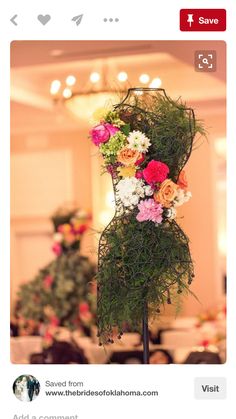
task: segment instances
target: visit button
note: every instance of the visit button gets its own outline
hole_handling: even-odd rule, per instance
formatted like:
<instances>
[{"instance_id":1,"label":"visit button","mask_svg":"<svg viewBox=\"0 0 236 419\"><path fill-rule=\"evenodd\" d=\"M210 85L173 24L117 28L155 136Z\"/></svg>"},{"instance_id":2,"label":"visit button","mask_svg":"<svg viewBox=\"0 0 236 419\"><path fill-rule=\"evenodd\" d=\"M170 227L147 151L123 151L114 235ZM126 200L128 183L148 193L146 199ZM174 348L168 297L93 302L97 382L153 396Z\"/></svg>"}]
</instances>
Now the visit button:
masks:
<instances>
[{"instance_id":1,"label":"visit button","mask_svg":"<svg viewBox=\"0 0 236 419\"><path fill-rule=\"evenodd\" d=\"M183 31L226 31L226 9L180 9L180 30Z\"/></svg>"}]
</instances>

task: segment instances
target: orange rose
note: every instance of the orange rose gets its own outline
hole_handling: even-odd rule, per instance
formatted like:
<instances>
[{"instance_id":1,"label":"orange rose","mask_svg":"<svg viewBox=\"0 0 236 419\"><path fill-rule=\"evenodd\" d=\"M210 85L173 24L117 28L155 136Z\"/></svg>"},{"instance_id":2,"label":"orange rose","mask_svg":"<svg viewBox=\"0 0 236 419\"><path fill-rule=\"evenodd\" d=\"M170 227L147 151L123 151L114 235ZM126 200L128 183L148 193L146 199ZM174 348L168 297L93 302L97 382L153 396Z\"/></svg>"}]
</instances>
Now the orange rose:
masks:
<instances>
[{"instance_id":1,"label":"orange rose","mask_svg":"<svg viewBox=\"0 0 236 419\"><path fill-rule=\"evenodd\" d=\"M183 170L182 170L179 175L179 177L177 183L180 188L185 189L188 187L188 183L186 175L186 172Z\"/></svg>"},{"instance_id":2,"label":"orange rose","mask_svg":"<svg viewBox=\"0 0 236 419\"><path fill-rule=\"evenodd\" d=\"M158 191L154 193L154 199L157 203L158 202L163 205L163 207L169 208L171 206L172 202L176 196L177 195L178 185L173 182L172 180L168 179L166 179L161 185L159 190Z\"/></svg>"},{"instance_id":3,"label":"orange rose","mask_svg":"<svg viewBox=\"0 0 236 419\"><path fill-rule=\"evenodd\" d=\"M138 160L142 158L142 153L141 153L136 150L132 150L127 148L123 148L118 152L117 157L118 162L119 162L126 166L133 166L136 162Z\"/></svg>"},{"instance_id":4,"label":"orange rose","mask_svg":"<svg viewBox=\"0 0 236 419\"><path fill-rule=\"evenodd\" d=\"M66 233L64 236L64 241L68 244L73 244L75 240L75 235L72 233Z\"/></svg>"}]
</instances>

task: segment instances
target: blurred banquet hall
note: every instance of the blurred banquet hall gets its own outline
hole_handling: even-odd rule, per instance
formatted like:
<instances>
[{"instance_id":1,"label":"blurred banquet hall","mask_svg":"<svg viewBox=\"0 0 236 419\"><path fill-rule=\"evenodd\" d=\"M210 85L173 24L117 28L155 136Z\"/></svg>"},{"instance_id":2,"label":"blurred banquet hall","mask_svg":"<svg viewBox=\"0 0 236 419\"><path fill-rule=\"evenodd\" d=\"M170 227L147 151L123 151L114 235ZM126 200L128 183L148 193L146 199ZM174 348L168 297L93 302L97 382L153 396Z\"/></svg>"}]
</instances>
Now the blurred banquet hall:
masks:
<instances>
[{"instance_id":1,"label":"blurred banquet hall","mask_svg":"<svg viewBox=\"0 0 236 419\"><path fill-rule=\"evenodd\" d=\"M142 348L140 334L127 331L122 339L104 348L98 346L96 331L96 303L94 279L97 268L97 250L99 234L110 221L114 213L114 200L111 179L107 173L101 175L101 157L88 137L93 111L108 101L117 104L129 87L150 87L163 88L172 99L180 98L194 109L198 119L204 122L207 132L206 138L197 136L191 158L185 167L193 197L178 213L178 222L189 237L195 268L195 277L191 287L192 294L181 300L178 315L170 305L163 310L160 317L150 324L150 364L179 363L193 364L206 363L224 363L226 358L226 118L226 90L225 43L219 41L16 41L11 44L11 361L16 364L39 363L69 363L108 364L142 363ZM61 317L53 311L53 297L52 274L53 264L46 268L57 256L52 252L54 232L51 217L57 215L79 214L84 219L79 221L79 240L81 260L87 264L78 274L89 271L91 280L88 295L77 301L74 297L77 292L73 283L70 290L63 281L63 269L60 278L62 282L59 298L64 311L79 304L80 324ZM196 50L216 50L217 58L217 68L215 72L196 71L194 60ZM36 298L32 303L27 287L38 275L44 275L45 299ZM25 318L23 305L31 304L44 314L40 317ZM50 330L45 317L49 311L54 315Z\"/></svg>"}]
</instances>

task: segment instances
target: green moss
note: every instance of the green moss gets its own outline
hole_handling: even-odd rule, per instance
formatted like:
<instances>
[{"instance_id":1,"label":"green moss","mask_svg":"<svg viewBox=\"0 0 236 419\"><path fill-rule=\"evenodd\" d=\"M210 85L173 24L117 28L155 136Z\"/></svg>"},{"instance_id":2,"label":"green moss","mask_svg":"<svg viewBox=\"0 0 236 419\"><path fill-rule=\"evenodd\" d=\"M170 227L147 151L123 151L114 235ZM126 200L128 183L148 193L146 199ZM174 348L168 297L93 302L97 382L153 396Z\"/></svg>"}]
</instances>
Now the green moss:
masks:
<instances>
[{"instance_id":1,"label":"green moss","mask_svg":"<svg viewBox=\"0 0 236 419\"><path fill-rule=\"evenodd\" d=\"M188 237L174 220L164 222L156 226L150 221L140 223L136 220L137 208L126 213L116 196L116 214L101 236L99 247L98 294L98 306L97 310L99 334L101 343L109 342L113 335L121 332L127 324L130 330L140 330L145 307L148 306L150 320L157 315L161 307L167 303L174 302L179 310L180 295L186 295L194 275ZM138 130L146 134L151 142L143 167L151 160L158 160L168 164L170 171L170 178L176 182L192 151L194 137L196 133L205 134L202 124L195 121L193 111L186 108L184 104L179 101L173 101L158 91L151 94L145 93L140 96L130 95L127 100L115 107L120 117L131 130ZM116 153L120 146L120 142L111 146L112 154L106 155L114 159L109 161L114 164ZM116 180L114 180L114 191L116 195ZM107 151L105 143L103 150Z\"/></svg>"}]
</instances>

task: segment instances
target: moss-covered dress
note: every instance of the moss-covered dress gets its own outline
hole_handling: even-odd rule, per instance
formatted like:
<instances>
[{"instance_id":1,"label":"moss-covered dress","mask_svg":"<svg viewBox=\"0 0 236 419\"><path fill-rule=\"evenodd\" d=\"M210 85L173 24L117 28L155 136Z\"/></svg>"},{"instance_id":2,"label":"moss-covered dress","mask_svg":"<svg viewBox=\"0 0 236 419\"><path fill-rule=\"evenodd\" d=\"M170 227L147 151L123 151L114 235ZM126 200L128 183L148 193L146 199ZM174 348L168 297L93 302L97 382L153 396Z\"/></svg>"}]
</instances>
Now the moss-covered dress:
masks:
<instances>
[{"instance_id":1,"label":"moss-covered dress","mask_svg":"<svg viewBox=\"0 0 236 419\"><path fill-rule=\"evenodd\" d=\"M131 210L124 207L120 201L116 192L117 179L114 174L113 180L116 208L115 216L102 233L99 246L98 293L98 333L101 344L112 342L115 336L120 337L125 324L129 326L129 330L139 330L143 315L144 308L148 306L149 318L160 311L160 307L165 303L170 303L174 294L186 291L193 278L193 266L189 249L188 238L175 220L167 220L156 226L152 221L146 221L141 223L136 220L137 208ZM170 170L169 178L177 183L180 173L190 156L195 132L194 114L192 110L177 102L170 100L163 89L129 89L127 96L122 102L115 107L121 119L130 125L131 130L138 130L144 133L152 142L148 152L148 160L158 160L167 164Z\"/></svg>"}]
</instances>

